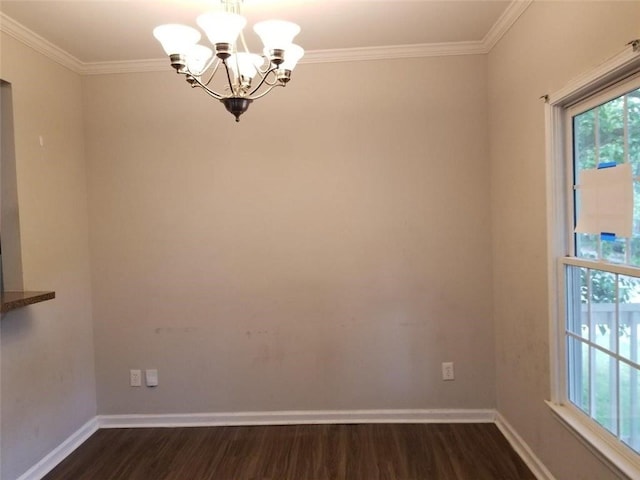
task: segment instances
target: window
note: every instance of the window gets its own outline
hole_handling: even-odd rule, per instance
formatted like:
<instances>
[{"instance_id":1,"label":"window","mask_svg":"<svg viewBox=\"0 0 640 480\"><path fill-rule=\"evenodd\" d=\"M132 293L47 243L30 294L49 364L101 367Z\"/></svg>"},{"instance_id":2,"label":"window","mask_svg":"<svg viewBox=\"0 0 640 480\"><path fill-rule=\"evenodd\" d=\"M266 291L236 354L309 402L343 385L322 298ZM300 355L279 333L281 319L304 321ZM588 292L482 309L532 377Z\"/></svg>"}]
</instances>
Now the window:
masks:
<instances>
[{"instance_id":1,"label":"window","mask_svg":"<svg viewBox=\"0 0 640 480\"><path fill-rule=\"evenodd\" d=\"M565 336L567 356L567 396L568 400L636 453L640 453L640 267L640 182L633 182L633 221L632 236L625 238L606 233L575 233L564 264L566 287L566 307ZM572 155L568 155L572 169L573 215L574 223L581 213L581 177L586 171L601 167L612 168L622 164L631 164L633 174L640 175L640 82L634 80L567 110L568 131ZM618 96L619 88L630 90ZM599 105L591 106L595 100ZM583 259L589 262L575 262Z\"/></svg>"},{"instance_id":2,"label":"window","mask_svg":"<svg viewBox=\"0 0 640 480\"><path fill-rule=\"evenodd\" d=\"M617 470L633 478L640 476L640 73L640 54L631 49L574 85L549 98L547 107L550 279L552 334L552 398L549 404L558 417L582 437Z\"/></svg>"}]
</instances>

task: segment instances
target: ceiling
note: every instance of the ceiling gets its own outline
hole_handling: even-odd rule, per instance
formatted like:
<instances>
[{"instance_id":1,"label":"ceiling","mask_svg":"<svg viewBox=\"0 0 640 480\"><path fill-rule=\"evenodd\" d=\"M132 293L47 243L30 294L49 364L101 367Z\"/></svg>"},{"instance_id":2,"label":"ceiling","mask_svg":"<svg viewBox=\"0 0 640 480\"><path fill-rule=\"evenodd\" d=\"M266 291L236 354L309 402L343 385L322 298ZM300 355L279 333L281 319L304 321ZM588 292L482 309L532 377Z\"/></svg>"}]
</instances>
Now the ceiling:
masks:
<instances>
[{"instance_id":1,"label":"ceiling","mask_svg":"<svg viewBox=\"0 0 640 480\"><path fill-rule=\"evenodd\" d=\"M372 50L370 47L384 47L450 45L480 45L502 25L502 34L510 24L506 18L511 10L522 10L527 1L481 0L391 0L244 0L242 12L250 26L263 19L278 18L296 22L303 28L296 40L310 55L315 51L354 49ZM164 52L152 35L153 27L164 23L185 23L196 27L195 18L204 11L220 8L218 0L74 0L70 1L48 0L0 0L0 9L5 26L11 20L61 49L81 64L156 59L163 58ZM249 47L257 50L258 42L252 31L245 29Z\"/></svg>"}]
</instances>

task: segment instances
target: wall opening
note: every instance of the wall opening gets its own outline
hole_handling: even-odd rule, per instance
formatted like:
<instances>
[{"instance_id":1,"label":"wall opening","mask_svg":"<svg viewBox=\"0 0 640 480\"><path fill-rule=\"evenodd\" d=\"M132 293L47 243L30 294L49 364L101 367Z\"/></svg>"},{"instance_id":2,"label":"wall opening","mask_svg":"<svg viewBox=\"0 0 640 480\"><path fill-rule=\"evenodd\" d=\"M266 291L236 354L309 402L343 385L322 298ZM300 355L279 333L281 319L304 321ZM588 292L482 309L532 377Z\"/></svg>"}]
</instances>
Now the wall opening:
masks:
<instances>
[{"instance_id":1,"label":"wall opening","mask_svg":"<svg viewBox=\"0 0 640 480\"><path fill-rule=\"evenodd\" d=\"M18 202L17 177L14 130L12 91L11 84L0 79L0 129L1 135L0 146L0 276L1 291L23 291L23 284L21 242Z\"/></svg>"}]
</instances>

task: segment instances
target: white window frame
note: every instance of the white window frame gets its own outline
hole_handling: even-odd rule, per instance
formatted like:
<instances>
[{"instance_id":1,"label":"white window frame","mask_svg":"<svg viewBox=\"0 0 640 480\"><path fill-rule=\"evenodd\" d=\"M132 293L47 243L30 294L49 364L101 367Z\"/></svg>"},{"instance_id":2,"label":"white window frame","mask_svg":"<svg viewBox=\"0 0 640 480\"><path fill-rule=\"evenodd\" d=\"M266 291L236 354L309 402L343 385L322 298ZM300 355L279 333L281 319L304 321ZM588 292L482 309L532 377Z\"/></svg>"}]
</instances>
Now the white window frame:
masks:
<instances>
[{"instance_id":1,"label":"white window frame","mask_svg":"<svg viewBox=\"0 0 640 480\"><path fill-rule=\"evenodd\" d=\"M573 208L572 173L567 157L569 150L566 116L569 107L602 91L640 71L640 44L636 41L624 51L592 71L575 80L561 90L547 97L545 109L547 208L548 286L550 329L550 399L547 404L558 419L617 474L631 478L640 478L640 457L624 446L606 430L571 403L567 397L566 349L565 332L565 289L564 272L567 262L563 259L569 252L574 238L568 220ZM597 268L598 262L585 261L590 267Z\"/></svg>"}]
</instances>

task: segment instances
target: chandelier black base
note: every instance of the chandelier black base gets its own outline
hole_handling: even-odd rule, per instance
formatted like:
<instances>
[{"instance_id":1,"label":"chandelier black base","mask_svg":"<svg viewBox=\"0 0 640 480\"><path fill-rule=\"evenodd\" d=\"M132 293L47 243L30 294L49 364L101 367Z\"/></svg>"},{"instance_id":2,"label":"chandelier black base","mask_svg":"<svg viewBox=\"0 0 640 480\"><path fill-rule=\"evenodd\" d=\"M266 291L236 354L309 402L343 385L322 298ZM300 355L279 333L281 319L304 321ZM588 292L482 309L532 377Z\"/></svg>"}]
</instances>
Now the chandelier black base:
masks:
<instances>
[{"instance_id":1,"label":"chandelier black base","mask_svg":"<svg viewBox=\"0 0 640 480\"><path fill-rule=\"evenodd\" d=\"M252 101L252 99L240 97L231 97L227 98L221 99L221 101L229 112L235 116L237 122L239 122L239 118L248 108Z\"/></svg>"}]
</instances>

